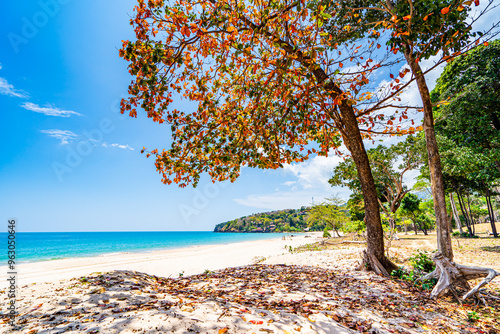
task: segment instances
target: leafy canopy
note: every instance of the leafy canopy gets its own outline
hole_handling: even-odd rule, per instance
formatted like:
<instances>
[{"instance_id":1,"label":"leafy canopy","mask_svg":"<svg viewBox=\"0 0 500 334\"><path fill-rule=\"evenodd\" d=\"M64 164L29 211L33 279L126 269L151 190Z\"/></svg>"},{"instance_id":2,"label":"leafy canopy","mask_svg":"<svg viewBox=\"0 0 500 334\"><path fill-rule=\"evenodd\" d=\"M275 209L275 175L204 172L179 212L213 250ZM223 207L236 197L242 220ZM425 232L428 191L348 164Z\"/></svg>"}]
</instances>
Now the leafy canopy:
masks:
<instances>
[{"instance_id":1,"label":"leafy canopy","mask_svg":"<svg viewBox=\"0 0 500 334\"><path fill-rule=\"evenodd\" d=\"M136 118L138 108L143 108L156 123L170 123L173 139L170 149L159 152L155 149L149 153L156 155L156 167L163 177L163 183L197 184L202 173L207 172L214 182L238 177L243 166L277 169L288 163L304 161L311 154L327 155L339 147L344 124L338 105L356 106L359 101L368 101L374 97L366 88L371 72L381 66L385 60L376 61L370 57L377 46L374 41L357 45L353 43L338 44L336 38L342 30L335 33L325 30L324 23L331 19L327 4L316 1L291 1L285 0L266 2L255 0L241 2L180 0L169 2L161 0L139 0L131 21L136 33L136 41L124 41L119 55L129 62L129 72L135 77L129 88L129 97L122 100L121 110ZM367 110L353 109L359 124L364 126L365 136L378 125L400 131L402 127L379 115L372 116L373 107ZM173 102L179 97L192 103L178 105ZM186 111L193 103L198 106L191 111Z\"/></svg>"}]
</instances>

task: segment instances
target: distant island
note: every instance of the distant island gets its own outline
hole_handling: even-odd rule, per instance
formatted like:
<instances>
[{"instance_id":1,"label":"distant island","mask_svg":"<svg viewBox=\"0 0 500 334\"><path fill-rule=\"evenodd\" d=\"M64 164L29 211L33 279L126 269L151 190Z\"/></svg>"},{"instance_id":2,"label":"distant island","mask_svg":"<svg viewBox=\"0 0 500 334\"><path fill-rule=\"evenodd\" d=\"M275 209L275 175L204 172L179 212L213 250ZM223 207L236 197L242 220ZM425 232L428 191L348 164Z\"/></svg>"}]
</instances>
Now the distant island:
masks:
<instances>
[{"instance_id":1,"label":"distant island","mask_svg":"<svg viewBox=\"0 0 500 334\"><path fill-rule=\"evenodd\" d=\"M287 209L254 214L249 216L245 216L237 219L221 223L215 226L214 232L256 233L267 233L294 232L321 231L325 228L325 223L319 222L315 222L309 227L307 220L310 208L308 207L302 207L299 209Z\"/></svg>"}]
</instances>

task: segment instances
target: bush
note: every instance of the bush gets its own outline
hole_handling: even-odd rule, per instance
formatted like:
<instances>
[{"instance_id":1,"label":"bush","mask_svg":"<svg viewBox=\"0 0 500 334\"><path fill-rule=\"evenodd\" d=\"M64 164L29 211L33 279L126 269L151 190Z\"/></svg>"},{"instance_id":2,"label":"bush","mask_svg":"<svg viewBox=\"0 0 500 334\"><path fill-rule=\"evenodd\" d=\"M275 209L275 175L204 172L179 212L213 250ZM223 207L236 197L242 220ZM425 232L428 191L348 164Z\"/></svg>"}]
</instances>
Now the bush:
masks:
<instances>
[{"instance_id":1,"label":"bush","mask_svg":"<svg viewBox=\"0 0 500 334\"><path fill-rule=\"evenodd\" d=\"M476 235L472 235L467 232L463 232L459 235L463 238L480 238Z\"/></svg>"},{"instance_id":2,"label":"bush","mask_svg":"<svg viewBox=\"0 0 500 334\"><path fill-rule=\"evenodd\" d=\"M452 237L453 235L455 237L460 236L460 232L458 231L456 231L452 233Z\"/></svg>"},{"instance_id":3,"label":"bush","mask_svg":"<svg viewBox=\"0 0 500 334\"><path fill-rule=\"evenodd\" d=\"M331 235L328 230L326 226L325 229L323 231L323 237L326 238L330 238L331 236Z\"/></svg>"},{"instance_id":4,"label":"bush","mask_svg":"<svg viewBox=\"0 0 500 334\"><path fill-rule=\"evenodd\" d=\"M427 252L418 250L418 253L409 258L410 262L410 263L414 269L414 270L418 271L423 274L424 273L428 273L432 272L435 268L435 263Z\"/></svg>"},{"instance_id":5,"label":"bush","mask_svg":"<svg viewBox=\"0 0 500 334\"><path fill-rule=\"evenodd\" d=\"M413 283L419 286L425 290L428 290L434 287L437 282L435 278L428 280L420 280L421 277L428 273L432 272L435 268L435 264L432 260L429 254L425 251L420 251L409 258L411 264L413 268L411 271L407 271L403 266L391 272L391 276Z\"/></svg>"}]
</instances>

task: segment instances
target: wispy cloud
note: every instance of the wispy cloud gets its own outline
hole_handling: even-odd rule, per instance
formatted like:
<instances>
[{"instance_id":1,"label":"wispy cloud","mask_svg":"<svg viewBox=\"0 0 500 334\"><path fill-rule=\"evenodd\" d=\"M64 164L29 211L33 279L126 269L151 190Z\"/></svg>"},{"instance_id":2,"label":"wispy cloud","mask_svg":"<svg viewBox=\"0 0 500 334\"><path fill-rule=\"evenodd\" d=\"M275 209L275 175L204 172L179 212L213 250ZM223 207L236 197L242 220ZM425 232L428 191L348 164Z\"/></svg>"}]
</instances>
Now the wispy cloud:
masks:
<instances>
[{"instance_id":1,"label":"wispy cloud","mask_svg":"<svg viewBox=\"0 0 500 334\"><path fill-rule=\"evenodd\" d=\"M36 104L29 102L25 102L20 106L28 110L35 112L44 114L50 116L65 117L69 117L72 115L82 116L81 114L74 111L68 110L63 110L52 106L42 107Z\"/></svg>"},{"instance_id":2,"label":"wispy cloud","mask_svg":"<svg viewBox=\"0 0 500 334\"><path fill-rule=\"evenodd\" d=\"M305 189L317 189L330 190L331 188L328 181L332 176L334 167L338 165L343 158L332 154L330 157L317 156L305 162L298 164L285 164L283 170L292 174L297 177L298 183ZM291 185L288 180L284 185Z\"/></svg>"},{"instance_id":3,"label":"wispy cloud","mask_svg":"<svg viewBox=\"0 0 500 334\"><path fill-rule=\"evenodd\" d=\"M328 191L324 191L320 189L315 189L296 191L277 192L265 194L252 194L242 198L235 198L234 201L241 205L260 209L279 210L284 209L299 208L302 206L310 206L313 202L317 204L325 201L325 198L333 196L339 197L346 200L351 192L345 188L341 188L337 189L333 188Z\"/></svg>"},{"instance_id":4,"label":"wispy cloud","mask_svg":"<svg viewBox=\"0 0 500 334\"><path fill-rule=\"evenodd\" d=\"M4 78L0 78L0 94L11 96L13 97L26 98L28 97L28 95L25 91L15 89L13 85L8 83L8 81ZM0 67L1 69L1 64Z\"/></svg>"},{"instance_id":5,"label":"wispy cloud","mask_svg":"<svg viewBox=\"0 0 500 334\"><path fill-rule=\"evenodd\" d=\"M78 136L74 133L68 130L50 129L52 130L41 130L42 133L46 134L51 137L61 140L61 144L67 144L77 138Z\"/></svg>"},{"instance_id":6,"label":"wispy cloud","mask_svg":"<svg viewBox=\"0 0 500 334\"><path fill-rule=\"evenodd\" d=\"M291 186L297 183L297 181L287 181L283 183L280 185Z\"/></svg>"},{"instance_id":7,"label":"wispy cloud","mask_svg":"<svg viewBox=\"0 0 500 334\"><path fill-rule=\"evenodd\" d=\"M102 143L102 146L105 147L114 147L122 149L128 149L133 151L134 149L127 144L127 145L124 145L116 143L109 144L105 143Z\"/></svg>"}]
</instances>

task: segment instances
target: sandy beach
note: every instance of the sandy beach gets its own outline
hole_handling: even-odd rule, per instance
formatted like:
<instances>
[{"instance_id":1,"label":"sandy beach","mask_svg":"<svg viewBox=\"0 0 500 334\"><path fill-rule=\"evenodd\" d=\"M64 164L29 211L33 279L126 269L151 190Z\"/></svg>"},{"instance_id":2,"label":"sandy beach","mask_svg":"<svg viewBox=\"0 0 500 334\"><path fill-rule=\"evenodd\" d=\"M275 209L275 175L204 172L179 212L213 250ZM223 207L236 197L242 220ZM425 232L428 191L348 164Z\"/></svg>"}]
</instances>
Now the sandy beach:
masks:
<instances>
[{"instance_id":1,"label":"sandy beach","mask_svg":"<svg viewBox=\"0 0 500 334\"><path fill-rule=\"evenodd\" d=\"M314 237L296 236L291 238L255 241L141 253L112 254L98 257L57 260L19 265L19 282L16 327L9 326L5 311L7 297L0 300L3 314L0 326L0 333L214 333L312 333L417 333L428 332L469 333L472 327L463 321L463 311L448 302L430 300L427 293L404 282L384 278L373 273L353 270L359 262L362 246L349 244L330 249L290 253L285 247L309 244L321 239L317 233ZM484 333L496 333L495 328L482 326L472 330L489 329Z\"/></svg>"},{"instance_id":2,"label":"sandy beach","mask_svg":"<svg viewBox=\"0 0 500 334\"><path fill-rule=\"evenodd\" d=\"M116 253L92 257L82 257L17 264L18 280L20 286L33 283L52 282L86 275L96 272L105 272L115 270L126 270L137 271L163 277L177 277L181 274L186 275L192 275L202 273L207 270L212 271L225 268L251 264L255 261L289 252L286 247L297 247L304 244L315 242L320 236L320 232L304 235L282 238L216 245L196 246L185 248L144 252ZM0 288L6 288L7 266L0 266Z\"/></svg>"}]
</instances>

